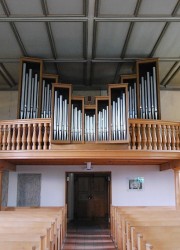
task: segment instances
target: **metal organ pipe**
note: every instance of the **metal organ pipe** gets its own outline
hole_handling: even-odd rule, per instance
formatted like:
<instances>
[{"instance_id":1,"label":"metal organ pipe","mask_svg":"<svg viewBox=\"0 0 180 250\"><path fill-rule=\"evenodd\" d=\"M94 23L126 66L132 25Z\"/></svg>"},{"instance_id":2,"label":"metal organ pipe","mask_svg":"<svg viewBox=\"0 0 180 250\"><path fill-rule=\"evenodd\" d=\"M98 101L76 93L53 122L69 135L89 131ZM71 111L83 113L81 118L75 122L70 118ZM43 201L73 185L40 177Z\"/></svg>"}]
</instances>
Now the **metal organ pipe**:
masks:
<instances>
[{"instance_id":1,"label":"metal organ pipe","mask_svg":"<svg viewBox=\"0 0 180 250\"><path fill-rule=\"evenodd\" d=\"M55 90L54 101L54 135L54 140L67 140L69 139L68 130L68 118L69 112L67 99L64 99L63 101L63 96L59 94L57 90Z\"/></svg>"},{"instance_id":2,"label":"metal organ pipe","mask_svg":"<svg viewBox=\"0 0 180 250\"><path fill-rule=\"evenodd\" d=\"M85 114L85 122L84 120L85 126L85 141L95 141L95 114Z\"/></svg>"},{"instance_id":3,"label":"metal organ pipe","mask_svg":"<svg viewBox=\"0 0 180 250\"><path fill-rule=\"evenodd\" d=\"M22 74L21 93L20 112L20 118L22 119L33 118L37 118L38 116L38 100L39 95L38 94L39 88L38 75L33 69L29 68L27 63L23 63L22 68Z\"/></svg>"},{"instance_id":4,"label":"metal organ pipe","mask_svg":"<svg viewBox=\"0 0 180 250\"><path fill-rule=\"evenodd\" d=\"M108 116L109 118L108 113L108 106L105 107L107 108L104 108L98 112L98 140L103 141L109 140L108 139L109 130L108 126L109 128Z\"/></svg>"},{"instance_id":5,"label":"metal organ pipe","mask_svg":"<svg viewBox=\"0 0 180 250\"><path fill-rule=\"evenodd\" d=\"M82 139L82 110L79 109L72 104L71 109L71 140L74 141L81 141Z\"/></svg>"},{"instance_id":6,"label":"metal organ pipe","mask_svg":"<svg viewBox=\"0 0 180 250\"><path fill-rule=\"evenodd\" d=\"M157 87L156 72L156 68L152 66L152 70L150 72L146 72L146 75L142 76L141 75L140 88L140 107L141 113L140 111L141 118L146 119L158 119L158 111L157 102L158 98L157 93Z\"/></svg>"},{"instance_id":7,"label":"metal organ pipe","mask_svg":"<svg viewBox=\"0 0 180 250\"><path fill-rule=\"evenodd\" d=\"M113 101L111 106L112 114L112 120L111 136L112 140L125 140L127 137L126 126L127 128L126 117L126 100L125 93L122 93L120 97L119 97L114 101Z\"/></svg>"}]
</instances>

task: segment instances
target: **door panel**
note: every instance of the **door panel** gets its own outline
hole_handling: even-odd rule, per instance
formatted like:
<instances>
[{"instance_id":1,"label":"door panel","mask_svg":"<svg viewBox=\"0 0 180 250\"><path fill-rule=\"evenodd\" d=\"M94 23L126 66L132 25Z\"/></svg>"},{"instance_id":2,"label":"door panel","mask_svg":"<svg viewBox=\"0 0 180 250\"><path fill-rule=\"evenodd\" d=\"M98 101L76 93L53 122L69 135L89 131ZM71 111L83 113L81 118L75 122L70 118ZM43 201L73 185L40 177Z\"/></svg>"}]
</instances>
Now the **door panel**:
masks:
<instances>
[{"instance_id":1,"label":"door panel","mask_svg":"<svg viewBox=\"0 0 180 250\"><path fill-rule=\"evenodd\" d=\"M104 218L108 216L108 180L107 175L102 175L102 176L94 174L81 175L76 174L75 177L75 217L81 219L89 219L100 218Z\"/></svg>"}]
</instances>

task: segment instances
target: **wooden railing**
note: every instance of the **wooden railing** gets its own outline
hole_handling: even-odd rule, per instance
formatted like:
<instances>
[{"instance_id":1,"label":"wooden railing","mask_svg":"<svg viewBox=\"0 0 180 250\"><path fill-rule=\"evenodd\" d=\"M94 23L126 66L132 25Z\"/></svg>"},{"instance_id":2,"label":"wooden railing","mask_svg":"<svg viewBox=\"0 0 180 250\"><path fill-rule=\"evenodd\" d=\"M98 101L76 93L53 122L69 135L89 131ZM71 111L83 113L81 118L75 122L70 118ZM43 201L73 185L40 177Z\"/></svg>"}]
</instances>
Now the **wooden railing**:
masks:
<instances>
[{"instance_id":1,"label":"wooden railing","mask_svg":"<svg viewBox=\"0 0 180 250\"><path fill-rule=\"evenodd\" d=\"M0 124L0 150L46 150L50 149L51 145L50 141L51 121L50 119L29 119L27 120L11 120L1 121Z\"/></svg>"},{"instance_id":2,"label":"wooden railing","mask_svg":"<svg viewBox=\"0 0 180 250\"><path fill-rule=\"evenodd\" d=\"M51 150L51 119L33 119L21 120L10 120L0 121L0 150ZM167 122L159 120L149 120L133 119L129 119L129 149L132 150L180 150L180 122Z\"/></svg>"},{"instance_id":3,"label":"wooden railing","mask_svg":"<svg viewBox=\"0 0 180 250\"><path fill-rule=\"evenodd\" d=\"M172 122L157 120L148 120L134 119L130 119L129 122L129 130L130 136L129 149L136 150L179 150L180 148L180 123L178 122Z\"/></svg>"}]
</instances>

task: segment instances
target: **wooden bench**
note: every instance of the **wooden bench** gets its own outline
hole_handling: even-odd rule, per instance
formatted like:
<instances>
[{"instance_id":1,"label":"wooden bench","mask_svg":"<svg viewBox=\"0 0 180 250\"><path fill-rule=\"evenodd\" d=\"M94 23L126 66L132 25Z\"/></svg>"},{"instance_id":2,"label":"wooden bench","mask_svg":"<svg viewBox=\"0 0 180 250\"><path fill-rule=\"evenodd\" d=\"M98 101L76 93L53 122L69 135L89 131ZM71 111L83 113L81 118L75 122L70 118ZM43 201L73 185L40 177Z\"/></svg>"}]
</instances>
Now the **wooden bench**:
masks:
<instances>
[{"instance_id":1,"label":"wooden bench","mask_svg":"<svg viewBox=\"0 0 180 250\"><path fill-rule=\"evenodd\" d=\"M66 221L65 216L64 208L39 208L17 208L5 209L5 211L0 212L0 250L22 250L58 250L62 249L63 239L66 233L65 231L62 234L62 228L66 231L65 225Z\"/></svg>"},{"instance_id":2,"label":"wooden bench","mask_svg":"<svg viewBox=\"0 0 180 250\"><path fill-rule=\"evenodd\" d=\"M164 250L162 249L171 250L176 249L176 250L180 249L180 241L179 237L180 233L180 227L175 226L174 228L173 226L167 227L162 227L159 226L155 227L140 227L133 228L132 226L131 231L133 232L134 230L134 236L137 237L137 240L132 240L132 244L130 249L135 249L142 250L151 248L154 250Z\"/></svg>"},{"instance_id":3,"label":"wooden bench","mask_svg":"<svg viewBox=\"0 0 180 250\"><path fill-rule=\"evenodd\" d=\"M180 212L173 207L168 208L164 207L153 207L148 209L148 207L144 208L140 207L130 207L126 208L118 207L111 207L111 223L112 223L111 227L112 235L119 249L127 250L134 249L142 250L147 249L154 249L161 250L160 246L164 248L161 249L166 249L171 250L180 249L180 241L178 235L180 232ZM169 229L169 235L172 236L173 244L174 245L170 244L172 238L164 237L163 241L161 237L163 236L159 237L164 232L168 232ZM174 249L171 249L173 245Z\"/></svg>"},{"instance_id":4,"label":"wooden bench","mask_svg":"<svg viewBox=\"0 0 180 250\"><path fill-rule=\"evenodd\" d=\"M50 212L54 214L54 212L58 212L58 215L62 215L59 217L61 217L59 222L61 226L62 235L62 239L64 239L66 237L67 225L67 206L63 206L65 207L4 207L3 210L6 211L16 211L21 213L23 211L27 212L28 211L32 211L34 215L34 213L45 213L47 216L47 211L48 213Z\"/></svg>"}]
</instances>

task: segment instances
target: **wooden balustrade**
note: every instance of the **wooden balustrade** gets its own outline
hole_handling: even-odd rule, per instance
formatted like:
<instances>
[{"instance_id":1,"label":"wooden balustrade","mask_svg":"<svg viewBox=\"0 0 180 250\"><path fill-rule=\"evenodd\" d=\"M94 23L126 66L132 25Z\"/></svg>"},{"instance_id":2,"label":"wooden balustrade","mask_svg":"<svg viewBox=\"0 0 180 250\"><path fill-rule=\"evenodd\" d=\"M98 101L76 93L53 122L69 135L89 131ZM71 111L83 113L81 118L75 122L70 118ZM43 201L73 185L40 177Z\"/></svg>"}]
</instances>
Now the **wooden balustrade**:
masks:
<instances>
[{"instance_id":1,"label":"wooden balustrade","mask_svg":"<svg viewBox=\"0 0 180 250\"><path fill-rule=\"evenodd\" d=\"M180 123L178 122L172 122L157 120L150 120L134 119L130 119L129 122L130 130L129 128L130 134L130 136L129 149L134 150L179 150L180 146Z\"/></svg>"},{"instance_id":2,"label":"wooden balustrade","mask_svg":"<svg viewBox=\"0 0 180 250\"><path fill-rule=\"evenodd\" d=\"M11 120L1 121L0 124L0 150L49 150L51 146L50 139L50 132L51 120L49 119L32 119L24 120L26 119L22 120Z\"/></svg>"},{"instance_id":3,"label":"wooden balustrade","mask_svg":"<svg viewBox=\"0 0 180 250\"><path fill-rule=\"evenodd\" d=\"M21 120L17 120L10 120L0 121L0 150L10 151L11 150L51 150L51 119L26 119ZM172 122L156 120L129 119L129 134L130 132L129 141L129 150L180 150L180 122Z\"/></svg>"}]
</instances>

